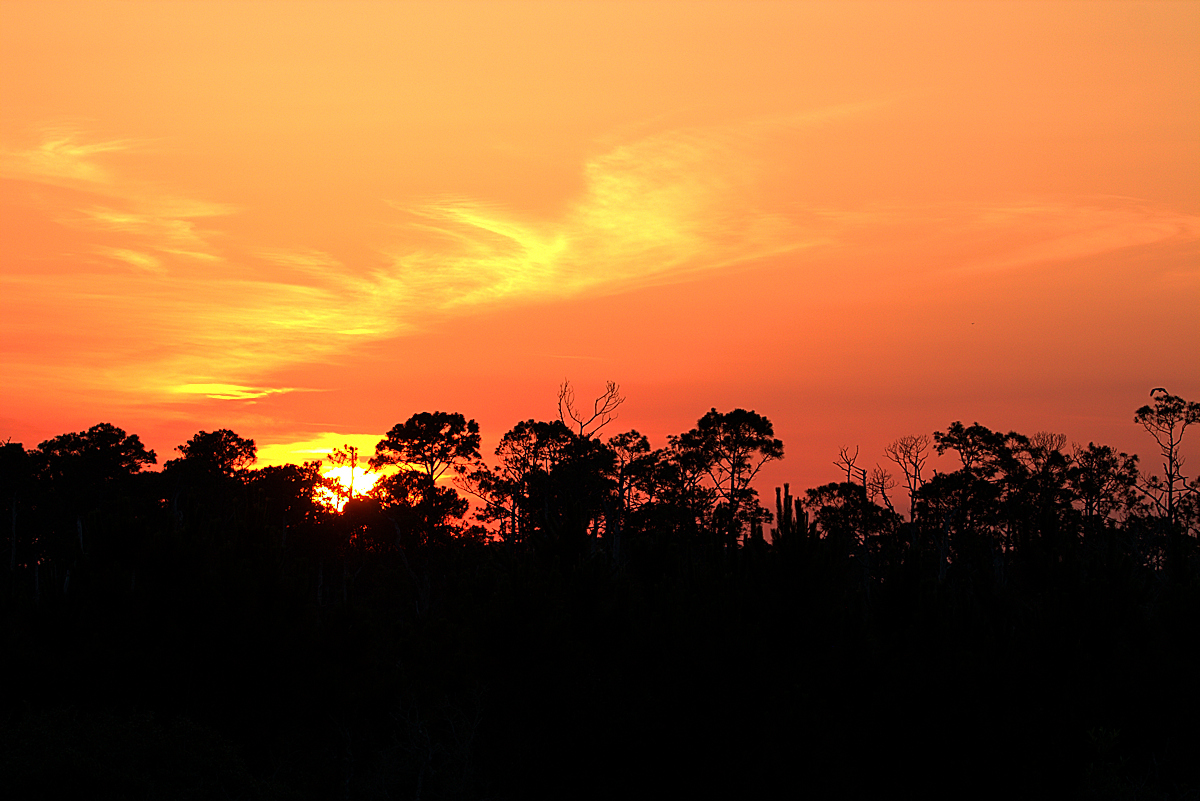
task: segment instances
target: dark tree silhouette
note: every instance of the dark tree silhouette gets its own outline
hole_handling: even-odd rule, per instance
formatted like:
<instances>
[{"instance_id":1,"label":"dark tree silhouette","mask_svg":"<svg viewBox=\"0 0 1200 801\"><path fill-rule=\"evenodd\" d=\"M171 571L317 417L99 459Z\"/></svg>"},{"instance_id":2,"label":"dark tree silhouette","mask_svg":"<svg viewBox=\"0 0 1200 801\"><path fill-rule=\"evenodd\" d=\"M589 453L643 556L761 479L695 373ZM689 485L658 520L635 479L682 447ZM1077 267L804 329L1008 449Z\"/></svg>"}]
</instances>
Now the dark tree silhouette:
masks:
<instances>
[{"instance_id":1,"label":"dark tree silhouette","mask_svg":"<svg viewBox=\"0 0 1200 801\"><path fill-rule=\"evenodd\" d=\"M402 424L395 425L377 445L375 455L369 462L373 470L380 470L389 466L398 466L404 471L420 470L430 481L438 481L448 470L461 474L479 459L480 434L478 424L473 420L467 420L462 414L439 412L416 413Z\"/></svg>"},{"instance_id":2,"label":"dark tree silhouette","mask_svg":"<svg viewBox=\"0 0 1200 801\"><path fill-rule=\"evenodd\" d=\"M140 471L144 466L156 463L156 453L145 449L137 435L128 435L121 429L108 423L100 423L82 432L61 435L39 444L35 455L43 477L53 480L66 480L70 486L101 487L108 483L120 480Z\"/></svg>"},{"instance_id":3,"label":"dark tree silhouette","mask_svg":"<svg viewBox=\"0 0 1200 801\"><path fill-rule=\"evenodd\" d=\"M186 443L175 448L181 453L181 458L167 461L164 468L185 466L194 473L216 476L232 477L239 471L249 467L257 460L257 449L254 440L242 438L229 429L219 429L212 432L200 431Z\"/></svg>"},{"instance_id":4,"label":"dark tree silhouette","mask_svg":"<svg viewBox=\"0 0 1200 801\"><path fill-rule=\"evenodd\" d=\"M378 471L395 465L399 472L383 477L375 486L372 493L381 498L398 530L412 532L420 542L443 541L452 534L451 520L462 518L470 506L453 488L438 483L448 472L458 475L466 473L479 464L479 425L473 420L467 420L462 414L437 411L417 413L402 424L395 425L377 445L369 466Z\"/></svg>"},{"instance_id":5,"label":"dark tree silhouette","mask_svg":"<svg viewBox=\"0 0 1200 801\"><path fill-rule=\"evenodd\" d=\"M726 548L735 548L744 525L770 518L768 513L764 519L756 502L757 494L750 485L764 463L783 458L783 442L773 437L773 427L768 419L752 411L735 409L727 413L720 413L714 408L699 420L697 426L679 437L679 448L696 456L725 507Z\"/></svg>"},{"instance_id":6,"label":"dark tree silhouette","mask_svg":"<svg viewBox=\"0 0 1200 801\"><path fill-rule=\"evenodd\" d=\"M611 436L606 443L613 458L613 492L602 500L604 515L605 535L613 565L621 564L621 546L622 534L629 526L631 518L652 501L653 488L651 478L658 455L652 453L648 438L635 430Z\"/></svg>"},{"instance_id":7,"label":"dark tree silhouette","mask_svg":"<svg viewBox=\"0 0 1200 801\"><path fill-rule=\"evenodd\" d=\"M1134 419L1155 439L1161 453L1163 476L1144 475L1136 486L1151 505L1158 518L1158 524L1165 542L1165 558L1168 569L1177 574L1186 568L1185 530L1195 522L1193 512L1199 498L1200 487L1189 483L1182 471L1184 462L1180 448L1186 428L1200 421L1200 403L1185 400L1160 387L1152 390L1153 404L1141 406L1135 413ZM1179 513L1181 509L1186 512L1182 519Z\"/></svg>"},{"instance_id":8,"label":"dark tree silhouette","mask_svg":"<svg viewBox=\"0 0 1200 801\"><path fill-rule=\"evenodd\" d=\"M88 553L85 537L85 518L118 499L126 489L130 478L148 465L156 462L155 452L145 449L137 435L128 435L121 429L108 423L100 423L82 432L65 434L40 443L32 455L35 473L44 490L59 500L52 514L58 519L56 540L60 559L66 559L65 539L69 536L66 531L70 524L63 521L72 519L80 555Z\"/></svg>"},{"instance_id":9,"label":"dark tree silhouette","mask_svg":"<svg viewBox=\"0 0 1200 801\"><path fill-rule=\"evenodd\" d=\"M289 533L300 532L310 537L323 516L324 508L317 495L317 489L323 485L320 460L299 465L272 466L253 471L248 476L248 484L254 495L254 508L260 517L259 525L277 536L281 550L288 547ZM271 536L272 543L276 540L276 536Z\"/></svg>"},{"instance_id":10,"label":"dark tree silhouette","mask_svg":"<svg viewBox=\"0 0 1200 801\"><path fill-rule=\"evenodd\" d=\"M1185 431L1189 426L1200 422L1200 402L1191 402L1170 394L1164 388L1155 388L1151 393L1153 404L1140 407L1135 414L1135 419L1157 442L1162 458L1163 477L1147 476L1139 487L1172 529L1176 523L1176 505L1178 497L1197 493L1197 487L1189 484L1182 472L1184 461L1180 453L1180 447Z\"/></svg>"},{"instance_id":11,"label":"dark tree silhouette","mask_svg":"<svg viewBox=\"0 0 1200 801\"><path fill-rule=\"evenodd\" d=\"M486 503L481 519L500 522L500 538L507 543L523 543L544 522L547 512L533 501L535 485L544 484L546 478L566 458L575 435L560 421L545 422L530 419L518 423L502 437L495 451L500 463L491 469L481 466L463 478L462 487Z\"/></svg>"},{"instance_id":12,"label":"dark tree silhouette","mask_svg":"<svg viewBox=\"0 0 1200 801\"><path fill-rule=\"evenodd\" d=\"M1137 496L1135 490L1139 475L1137 465L1138 457L1116 452L1111 446L1098 446L1090 441L1086 448L1076 445L1073 451L1069 473L1069 484L1079 504L1085 527L1085 533L1094 534L1110 525L1115 513L1126 512L1134 507Z\"/></svg>"},{"instance_id":13,"label":"dark tree silhouette","mask_svg":"<svg viewBox=\"0 0 1200 801\"><path fill-rule=\"evenodd\" d=\"M1160 390L1138 417L1168 445L1158 499L1137 492L1137 459L1093 443L1067 452L1062 434L1001 432L976 424L898 440L884 452L902 471L914 505L906 522L891 507L895 481L880 468L865 476L847 450L823 487L776 491L777 524L769 547L759 534L764 516L749 480L783 451L767 420L751 411L711 412L659 450L635 430L600 439L588 422L523 420L504 435L489 468L479 458L479 429L460 415L426 412L392 428L374 455L387 474L374 496L351 498L339 511L317 502L319 463L247 470L250 441L224 430L196 434L162 474L144 470L154 456L111 425L48 440L37 449L0 448L0 485L9 567L0 577L0 774L13 797L41 797L49 775L60 795L205 798L609 798L646 785L675 795L769 797L798 780L816 797L928 794L929 789L1090 798L1192 798L1200 786L1194 648L1199 596L1192 527L1200 510L1177 453L1189 407ZM484 541L457 519L467 507L446 479L481 497L481 520L500 530ZM926 475L925 461L934 443L955 455L946 471ZM1167 559L1167 509L1173 509L1177 548Z\"/></svg>"},{"instance_id":14,"label":"dark tree silhouette","mask_svg":"<svg viewBox=\"0 0 1200 801\"><path fill-rule=\"evenodd\" d=\"M948 450L954 450L958 455L963 469L975 472L982 476L991 477L1003 469L1003 463L1012 455L1004 448L1004 435L990 430L977 422L968 428L959 420L949 426L946 432L934 432L934 438L938 455L942 455Z\"/></svg>"},{"instance_id":15,"label":"dark tree silhouette","mask_svg":"<svg viewBox=\"0 0 1200 801\"><path fill-rule=\"evenodd\" d=\"M9 574L15 573L18 560L18 540L17 525L19 504L32 487L31 465L29 456L20 443L5 442L0 448L0 497L5 505L5 514L0 524L5 524L9 540Z\"/></svg>"},{"instance_id":16,"label":"dark tree silhouette","mask_svg":"<svg viewBox=\"0 0 1200 801\"><path fill-rule=\"evenodd\" d=\"M166 461L162 475L163 491L178 527L188 525L193 535L229 547L237 547L249 533L244 526L230 525L238 519L238 511L246 501L245 486L248 469L257 458L257 448L253 440L243 438L227 428L209 432L201 431L176 449L182 456Z\"/></svg>"}]
</instances>

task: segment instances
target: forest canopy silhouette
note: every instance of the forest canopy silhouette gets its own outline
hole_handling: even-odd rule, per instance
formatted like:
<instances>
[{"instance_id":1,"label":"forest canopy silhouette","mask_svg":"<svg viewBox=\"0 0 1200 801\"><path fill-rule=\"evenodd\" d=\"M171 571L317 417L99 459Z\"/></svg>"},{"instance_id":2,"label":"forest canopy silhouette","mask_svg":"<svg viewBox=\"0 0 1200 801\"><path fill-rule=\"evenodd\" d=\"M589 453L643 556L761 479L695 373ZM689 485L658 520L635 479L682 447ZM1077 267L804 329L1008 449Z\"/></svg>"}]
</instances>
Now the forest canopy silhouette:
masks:
<instances>
[{"instance_id":1,"label":"forest canopy silhouette","mask_svg":"<svg viewBox=\"0 0 1200 801\"><path fill-rule=\"evenodd\" d=\"M255 469L256 443L228 429L198 432L162 465L137 437L106 422L26 448L10 441L0 451L8 565L3 574L5 700L0 725L0 769L16 799L66 792L98 797L425 798L610 797L643 787L657 794L808 792L820 797L907 788L933 795L1053 789L1084 798L1195 797L1200 729L1195 653L1200 614L1200 491L1186 472L1180 444L1200 418L1200 405L1157 387L1133 417L1153 445L1150 460L1046 432L1025 434L955 421L939 431L899 436L874 466L845 449L834 462L843 480L794 492L786 483L764 502L753 483L763 465L785 457L769 419L754 411L712 409L657 450L639 431L616 431L620 389L614 382L588 408L564 382L557 419L518 421L485 458L478 423L457 412L420 412L391 427L368 456L349 446L332 454L333 466L350 467L350 484L329 478L320 462ZM368 468L381 476L364 492L352 483ZM932 455L952 457L949 471L931 468Z\"/></svg>"}]
</instances>

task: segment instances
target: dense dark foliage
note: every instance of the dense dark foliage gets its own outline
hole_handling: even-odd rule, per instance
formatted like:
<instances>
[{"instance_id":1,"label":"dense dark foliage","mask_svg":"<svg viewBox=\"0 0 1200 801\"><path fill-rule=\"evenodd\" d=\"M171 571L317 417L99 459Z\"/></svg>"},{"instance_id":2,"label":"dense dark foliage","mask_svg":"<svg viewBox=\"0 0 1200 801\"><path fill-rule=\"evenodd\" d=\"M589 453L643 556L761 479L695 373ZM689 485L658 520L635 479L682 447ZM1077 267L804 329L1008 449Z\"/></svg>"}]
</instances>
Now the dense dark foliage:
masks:
<instances>
[{"instance_id":1,"label":"dense dark foliage","mask_svg":"<svg viewBox=\"0 0 1200 801\"><path fill-rule=\"evenodd\" d=\"M746 410L710 413L659 451L635 431L600 437L621 399L612 384L589 420L564 388L560 421L523 421L504 436L490 466L480 459L478 426L459 414L423 413L390 430L371 463L395 470L370 493L334 510L317 464L251 470L256 446L230 431L198 432L159 473L138 439L106 423L26 449L10 442L0 452L8 564L3 574L3 702L0 706L0 767L6 798L569 798L897 794L906 789L928 796L1045 795L1091 798L1197 798L1200 695L1196 657L1200 623L1200 497L1183 472L1178 443L1200 408L1159 389L1135 417L1161 446L1162 476L1139 474L1137 458L1094 444L1067 450L1063 436L995 432L977 424L900 438L886 450L903 483L879 465L870 473L843 451L844 480L792 495L785 485L765 510L750 482L763 463L784 456L768 419ZM933 473L925 463L932 452L956 456L956 470Z\"/></svg>"}]
</instances>

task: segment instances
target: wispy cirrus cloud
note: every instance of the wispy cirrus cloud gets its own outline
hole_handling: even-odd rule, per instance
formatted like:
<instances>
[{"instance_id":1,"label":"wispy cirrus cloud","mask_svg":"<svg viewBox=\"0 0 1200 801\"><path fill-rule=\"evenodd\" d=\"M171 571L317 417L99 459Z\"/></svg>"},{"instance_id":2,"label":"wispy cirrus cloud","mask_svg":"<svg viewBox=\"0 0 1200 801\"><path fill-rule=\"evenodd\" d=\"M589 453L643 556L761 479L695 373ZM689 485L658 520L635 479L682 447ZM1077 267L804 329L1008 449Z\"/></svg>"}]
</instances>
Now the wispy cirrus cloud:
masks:
<instances>
[{"instance_id":1,"label":"wispy cirrus cloud","mask_svg":"<svg viewBox=\"0 0 1200 801\"><path fill-rule=\"evenodd\" d=\"M272 395L293 392L296 388L286 387L277 388L265 387L251 387L231 384L211 383L201 384L184 384L172 387L172 392L179 395L192 396L200 396L211 399L222 400L255 400Z\"/></svg>"},{"instance_id":2,"label":"wispy cirrus cloud","mask_svg":"<svg viewBox=\"0 0 1200 801\"><path fill-rule=\"evenodd\" d=\"M958 271L1013 270L1092 257L1124 248L1200 239L1200 216L1127 197L1078 196L997 198L984 195L905 204L845 206L803 202L803 185L782 192L765 188L774 172L786 166L792 174L805 174L804 163L824 156L797 149L786 165L768 144L821 125L862 126L904 98L899 96L719 125L669 129L610 143L582 163L583 189L553 216L525 214L474 198L447 198L420 204L392 204L408 217L401 242L388 249L392 266L376 275L400 306L463 313L477 306L622 291L646 285L681 281L765 258L786 258L800 270L831 263L863 276L899 263L908 271L951 269Z\"/></svg>"},{"instance_id":3,"label":"wispy cirrus cloud","mask_svg":"<svg viewBox=\"0 0 1200 801\"><path fill-rule=\"evenodd\" d=\"M890 287L927 278L962 280L990 274L1037 273L1060 268L1064 264L1101 260L1109 254L1140 248L1200 243L1200 215L1128 197L1079 195L994 201L990 199L876 207L851 211L826 210L824 214L836 236L836 242L824 255L827 262L838 265L849 281L870 277L873 284Z\"/></svg>"},{"instance_id":4,"label":"wispy cirrus cloud","mask_svg":"<svg viewBox=\"0 0 1200 801\"><path fill-rule=\"evenodd\" d=\"M392 247L393 268L388 275L401 293L422 303L453 309L500 301L572 296L583 292L622 290L799 250L825 242L826 235L782 211L756 203L757 180L767 165L733 130L719 128L666 131L612 146L588 159L582 166L584 189L553 219L535 219L477 200L455 198L416 205L393 204L409 215L408 228L422 245L414 248L410 242Z\"/></svg>"},{"instance_id":5,"label":"wispy cirrus cloud","mask_svg":"<svg viewBox=\"0 0 1200 801\"><path fill-rule=\"evenodd\" d=\"M218 204L194 203L181 202L178 198L152 198L140 197L127 200L126 205L134 208L91 207L73 210L80 215L75 224L88 227L100 232L110 232L138 238L160 252L210 260L218 258L212 251L207 237L197 227L196 218L228 215L235 211L234 207Z\"/></svg>"},{"instance_id":6,"label":"wispy cirrus cloud","mask_svg":"<svg viewBox=\"0 0 1200 801\"><path fill-rule=\"evenodd\" d=\"M127 248L123 248L104 246L96 246L94 250L97 254L126 263L143 270L158 273L165 272L160 259L154 255Z\"/></svg>"},{"instance_id":7,"label":"wispy cirrus cloud","mask_svg":"<svg viewBox=\"0 0 1200 801\"><path fill-rule=\"evenodd\" d=\"M113 171L96 159L97 155L129 150L133 145L132 140L114 140L95 142L80 141L85 138L79 130L66 127L52 127L44 130L37 144L27 148L0 148L0 174L6 177L57 183L80 184L110 184L114 178Z\"/></svg>"},{"instance_id":8,"label":"wispy cirrus cloud","mask_svg":"<svg viewBox=\"0 0 1200 801\"><path fill-rule=\"evenodd\" d=\"M48 208L50 217L74 232L71 241L83 259L69 282L46 283L31 273L5 275L11 298L21 297L30 309L51 304L63 326L75 319L95 321L104 335L76 342L76 354L109 363L108 370L89 372L83 379L131 395L247 401L259 398L260 377L283 366L334 358L357 342L393 337L427 324L431 315L461 314L483 305L566 297L589 291L615 291L802 247L812 241L782 213L743 206L758 166L723 131L685 130L655 134L598 152L582 166L585 190L552 218L536 218L471 198L394 205L406 212L393 243L377 245L386 258L371 269L356 268L300 239L271 246L231 235L223 220L239 213L231 204L184 198L127 177L103 163L104 156L135 147L126 141L89 144L83 135L57 133L37 147L6 152L5 177L53 184L75 182L72 205ZM133 270L97 273L85 266L97 257ZM153 341L153 348L141 345L139 335Z\"/></svg>"},{"instance_id":9,"label":"wispy cirrus cloud","mask_svg":"<svg viewBox=\"0 0 1200 801\"><path fill-rule=\"evenodd\" d=\"M160 256L183 256L210 262L220 260L221 255L211 242L211 232L200 228L197 220L231 215L237 211L235 206L172 195L154 183L133 179L107 162L106 157L136 154L145 143L130 139L89 142L86 133L75 128L59 127L43 130L39 143L25 148L0 148L0 178L57 187L75 192L70 205L56 205L45 210L55 221L67 227L86 230L98 236L121 240L119 244L108 242L92 248L92 252L141 269L168 269Z\"/></svg>"},{"instance_id":10,"label":"wispy cirrus cloud","mask_svg":"<svg viewBox=\"0 0 1200 801\"><path fill-rule=\"evenodd\" d=\"M977 209L971 224L975 231L1004 231L1021 232L1018 239L965 265L964 269L975 271L992 271L1051 264L1087 258L1115 251L1171 241L1195 241L1200 239L1200 216L1148 204L1134 197L1085 197L1065 199L1052 199L1020 204L1000 204Z\"/></svg>"},{"instance_id":11,"label":"wispy cirrus cloud","mask_svg":"<svg viewBox=\"0 0 1200 801\"><path fill-rule=\"evenodd\" d=\"M822 113L654 131L599 146L580 166L581 188L549 214L524 212L502 203L464 196L392 203L392 225L367 246L379 257L368 267L310 245L300 225L291 239L266 242L234 225L242 210L235 205L185 197L126 177L103 159L136 146L125 140L87 144L85 136L56 133L34 148L4 152L4 178L73 188L67 203L44 211L72 235L54 246L80 261L68 281L15 267L0 275L8 301L23 317L4 326L81 331L69 345L70 358L88 366L70 379L78 390L180 402L211 400L246 403L297 390L273 385L267 376L286 366L340 359L359 343L396 337L431 324L433 319L499 305L537 302L680 281L768 258L784 258L798 270L833 262L872 280L888 273L890 263L928 264L928 270L984 271L1018 269L1167 241L1200 238L1199 218L1125 198L981 199L887 207L851 208L813 205L762 188L776 166L763 142L788 129L827 123L861 124L877 106L861 103ZM38 355L19 368L38 386L52 386L55 376ZM108 273L89 269L97 257L115 266Z\"/></svg>"}]
</instances>

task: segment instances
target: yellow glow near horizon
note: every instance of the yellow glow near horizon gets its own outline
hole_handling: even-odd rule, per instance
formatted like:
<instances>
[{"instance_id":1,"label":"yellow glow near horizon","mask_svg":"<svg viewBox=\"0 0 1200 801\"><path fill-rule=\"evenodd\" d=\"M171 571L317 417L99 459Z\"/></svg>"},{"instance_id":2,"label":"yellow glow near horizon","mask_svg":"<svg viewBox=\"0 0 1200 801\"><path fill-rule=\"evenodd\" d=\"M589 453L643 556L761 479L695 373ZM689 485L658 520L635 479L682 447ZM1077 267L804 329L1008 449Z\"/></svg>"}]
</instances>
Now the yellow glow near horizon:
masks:
<instances>
[{"instance_id":1,"label":"yellow glow near horizon","mask_svg":"<svg viewBox=\"0 0 1200 801\"><path fill-rule=\"evenodd\" d=\"M375 451L375 445L383 436L378 434L351 434L332 432L323 432L307 439L281 443L269 443L258 446L258 467L321 461L321 476L336 481L343 489L343 493L353 492L353 497L361 497L367 494L388 470L375 472L367 466ZM330 460L330 455L336 449L345 449L348 445L359 449L359 463L354 469L348 465L334 466ZM321 487L317 494L317 499L331 508L341 511L347 500L346 496Z\"/></svg>"},{"instance_id":2,"label":"yellow glow near horizon","mask_svg":"<svg viewBox=\"0 0 1200 801\"><path fill-rule=\"evenodd\" d=\"M360 457L360 470L365 469L367 463L374 454L376 444L383 439L383 434L321 432L304 439L295 439L282 442L260 443L258 447L258 459L256 464L261 467L290 464L299 464L319 460L328 464L330 454L337 448L344 448L348 445L358 448Z\"/></svg>"}]
</instances>

